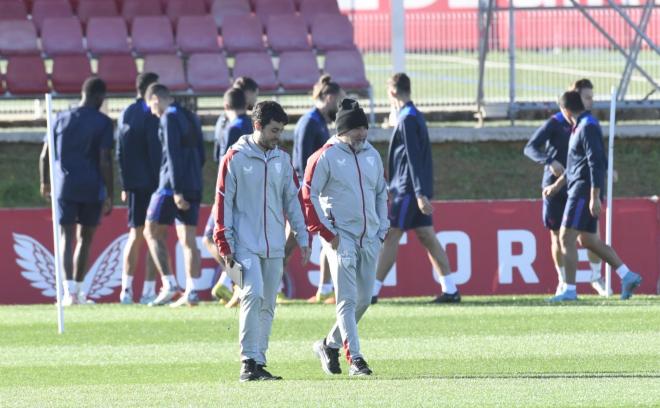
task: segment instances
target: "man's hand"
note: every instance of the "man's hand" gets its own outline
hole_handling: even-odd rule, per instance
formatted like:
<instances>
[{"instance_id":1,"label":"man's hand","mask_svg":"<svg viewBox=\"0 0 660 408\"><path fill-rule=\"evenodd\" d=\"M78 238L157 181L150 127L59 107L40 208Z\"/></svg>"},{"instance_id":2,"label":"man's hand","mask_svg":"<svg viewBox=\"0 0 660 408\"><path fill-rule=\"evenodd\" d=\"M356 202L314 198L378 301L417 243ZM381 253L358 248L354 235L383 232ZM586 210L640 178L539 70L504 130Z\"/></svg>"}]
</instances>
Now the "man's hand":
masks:
<instances>
[{"instance_id":1,"label":"man's hand","mask_svg":"<svg viewBox=\"0 0 660 408\"><path fill-rule=\"evenodd\" d=\"M433 208L430 202L426 196L417 196L417 204L420 210L424 215L428 215L432 214L433 210Z\"/></svg>"},{"instance_id":2,"label":"man's hand","mask_svg":"<svg viewBox=\"0 0 660 408\"><path fill-rule=\"evenodd\" d=\"M335 235L335 236L331 242L330 242L332 250L337 250L338 248L340 243L340 239L339 235Z\"/></svg>"},{"instance_id":3,"label":"man's hand","mask_svg":"<svg viewBox=\"0 0 660 408\"><path fill-rule=\"evenodd\" d=\"M128 195L126 191L124 190L122 190L121 193L121 201L125 203L128 199Z\"/></svg>"},{"instance_id":4,"label":"man's hand","mask_svg":"<svg viewBox=\"0 0 660 408\"><path fill-rule=\"evenodd\" d=\"M306 265L309 261L311 254L311 248L309 247L302 247L300 248L301 254L301 265Z\"/></svg>"},{"instance_id":5,"label":"man's hand","mask_svg":"<svg viewBox=\"0 0 660 408\"><path fill-rule=\"evenodd\" d=\"M550 198L559 192L563 186L556 182L551 185L544 188L542 194L544 198Z\"/></svg>"},{"instance_id":6,"label":"man's hand","mask_svg":"<svg viewBox=\"0 0 660 408\"><path fill-rule=\"evenodd\" d=\"M596 218L600 216L601 210L601 203L599 198L594 199L593 196L590 201L590 203L589 207L591 215Z\"/></svg>"},{"instance_id":7,"label":"man's hand","mask_svg":"<svg viewBox=\"0 0 660 408\"><path fill-rule=\"evenodd\" d=\"M48 184L41 183L40 186L40 193L43 198L47 200L51 199L50 198L50 185Z\"/></svg>"},{"instance_id":8,"label":"man's hand","mask_svg":"<svg viewBox=\"0 0 660 408\"><path fill-rule=\"evenodd\" d=\"M177 208L183 211L187 211L190 207L190 203L185 200L182 194L174 194L174 201Z\"/></svg>"},{"instance_id":9,"label":"man's hand","mask_svg":"<svg viewBox=\"0 0 660 408\"><path fill-rule=\"evenodd\" d=\"M549 164L549 167L551 172L554 176L558 178L559 177L565 172L565 169L563 165L556 160L553 161L553 162Z\"/></svg>"},{"instance_id":10,"label":"man's hand","mask_svg":"<svg viewBox=\"0 0 660 408\"><path fill-rule=\"evenodd\" d=\"M112 198L110 197L108 197L104 200L102 208L102 212L104 216L108 216L112 211L113 207Z\"/></svg>"},{"instance_id":11,"label":"man's hand","mask_svg":"<svg viewBox=\"0 0 660 408\"><path fill-rule=\"evenodd\" d=\"M224 261L226 266L230 267L230 268L234 266L234 258L232 254L229 254L222 257Z\"/></svg>"}]
</instances>

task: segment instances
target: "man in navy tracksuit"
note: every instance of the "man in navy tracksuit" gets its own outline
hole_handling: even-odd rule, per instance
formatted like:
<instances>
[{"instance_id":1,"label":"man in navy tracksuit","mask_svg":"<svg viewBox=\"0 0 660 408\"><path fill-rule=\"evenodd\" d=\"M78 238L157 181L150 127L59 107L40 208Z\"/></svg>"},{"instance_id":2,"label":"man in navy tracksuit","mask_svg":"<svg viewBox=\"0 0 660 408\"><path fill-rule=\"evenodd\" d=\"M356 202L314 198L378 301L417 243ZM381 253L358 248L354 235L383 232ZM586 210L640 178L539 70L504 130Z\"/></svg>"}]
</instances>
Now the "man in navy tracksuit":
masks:
<instances>
[{"instance_id":1,"label":"man in navy tracksuit","mask_svg":"<svg viewBox=\"0 0 660 408\"><path fill-rule=\"evenodd\" d=\"M59 113L53 127L55 148L55 160L53 167L55 183L54 190L54 197L57 201L59 221L62 237L61 255L67 282L63 300L63 305L94 303L86 298L85 288L81 288L86 274L87 262L92 241L102 213L107 216L112 211L113 184L112 165L113 125L111 119L100 111L106 94L106 85L100 78L90 77L84 83L82 89L82 100L79 107ZM48 199L51 195L48 142L45 142L40 159L41 194ZM75 252L73 245L76 241Z\"/></svg>"},{"instance_id":2,"label":"man in navy tracksuit","mask_svg":"<svg viewBox=\"0 0 660 408\"><path fill-rule=\"evenodd\" d=\"M120 298L121 304L133 304L132 283L144 239L143 234L147 210L152 193L157 189L162 147L158 138L159 120L151 111L144 98L148 85L158 82L158 74L146 72L139 75L136 80L138 99L121 113L117 122L117 160L122 189L121 198L128 206L128 225L130 229L123 256L122 288ZM146 273L140 304L147 304L155 299L155 266L151 256L147 256Z\"/></svg>"},{"instance_id":3,"label":"man in navy tracksuit","mask_svg":"<svg viewBox=\"0 0 660 408\"><path fill-rule=\"evenodd\" d=\"M177 104L166 86L157 83L149 86L145 98L155 116L160 116L159 136L162 146L162 159L160 169L158 189L152 195L147 213L145 236L156 265L163 279L163 287L157 297L150 305L163 305L172 301L178 294L178 284L170 269L166 240L168 227L177 220L176 230L179 241L183 248L187 280L185 294L171 306L194 305L198 303L198 296L194 286L195 280L200 275L200 255L196 241L196 229L202 192L202 168L204 161L203 136L199 119L196 115Z\"/></svg>"},{"instance_id":4,"label":"man in navy tracksuit","mask_svg":"<svg viewBox=\"0 0 660 408\"><path fill-rule=\"evenodd\" d=\"M563 173L566 166L569 140L572 130L572 126L560 111L551 117L539 128L534 133L524 148L524 154L534 162L544 165L544 173L542 181L542 188L552 185ZM551 243L551 252L558 276L558 284L555 294L563 293L565 282L565 274L563 258L559 238L559 232L567 199L567 188L563 188L552 197L544 198L542 216L544 226L550 231ZM600 295L607 295L601 272L601 260L589 250L590 265L592 270L591 284ZM590 111L592 104L593 86L587 78L575 82L573 89L581 94L585 107Z\"/></svg>"},{"instance_id":5,"label":"man in navy tracksuit","mask_svg":"<svg viewBox=\"0 0 660 408\"><path fill-rule=\"evenodd\" d=\"M579 92L570 91L563 94L560 100L561 112L574 127L569 143L566 171L556 182L545 188L543 193L545 197L551 197L567 185L568 197L560 231L560 239L566 274L566 286L563 292L551 298L551 302L572 301L577 300L576 281L577 257L577 239L585 247L589 249L611 265L621 279L622 288L621 299L629 299L633 292L641 283L641 275L631 271L621 260L613 249L601 241L597 233L598 220L601 210L601 204L607 160L604 152L602 131L596 119L586 110Z\"/></svg>"},{"instance_id":6,"label":"man in navy tracksuit","mask_svg":"<svg viewBox=\"0 0 660 408\"><path fill-rule=\"evenodd\" d=\"M411 86L409 77L403 73L393 75L388 82L388 91L393 104L399 111L398 121L390 142L388 157L388 173L389 192L391 196L391 206L389 216L391 227L380 254L372 302L376 302L379 291L385 278L395 262L399 243L404 231L414 229L418 238L427 251L434 269L438 271L443 293L434 299L433 303L460 303L460 295L452 277L447 256L435 234L431 214L433 209L430 200L433 195L433 169L430 140L423 114L416 108L411 99Z\"/></svg>"}]
</instances>

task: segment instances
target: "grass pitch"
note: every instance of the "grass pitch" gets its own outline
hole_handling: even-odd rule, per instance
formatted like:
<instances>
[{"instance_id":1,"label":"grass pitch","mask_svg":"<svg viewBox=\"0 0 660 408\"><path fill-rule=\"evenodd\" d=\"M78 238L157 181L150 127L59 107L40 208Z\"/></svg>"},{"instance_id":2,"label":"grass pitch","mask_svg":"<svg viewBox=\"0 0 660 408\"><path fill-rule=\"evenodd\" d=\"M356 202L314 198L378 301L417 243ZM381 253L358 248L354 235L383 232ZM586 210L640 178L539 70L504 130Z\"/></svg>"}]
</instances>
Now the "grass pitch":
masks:
<instances>
[{"instance_id":1,"label":"grass pitch","mask_svg":"<svg viewBox=\"0 0 660 408\"><path fill-rule=\"evenodd\" d=\"M543 297L467 297L463 304L446 307L426 304L426 299L385 300L370 309L360 327L363 352L376 374L370 378L348 378L346 362L342 359L343 375L329 377L322 372L310 345L325 334L333 320L333 306L285 305L277 308L269 355L269 370L286 378L279 382L238 384L237 312L208 303L193 309L146 308L138 306L98 305L66 309L66 334L57 336L54 306L18 306L0 307L0 406L125 407L169 406L292 407L317 406L339 407L490 406L660 406L660 299L639 296L628 302L584 297L579 303L562 306L546 305Z\"/></svg>"}]
</instances>

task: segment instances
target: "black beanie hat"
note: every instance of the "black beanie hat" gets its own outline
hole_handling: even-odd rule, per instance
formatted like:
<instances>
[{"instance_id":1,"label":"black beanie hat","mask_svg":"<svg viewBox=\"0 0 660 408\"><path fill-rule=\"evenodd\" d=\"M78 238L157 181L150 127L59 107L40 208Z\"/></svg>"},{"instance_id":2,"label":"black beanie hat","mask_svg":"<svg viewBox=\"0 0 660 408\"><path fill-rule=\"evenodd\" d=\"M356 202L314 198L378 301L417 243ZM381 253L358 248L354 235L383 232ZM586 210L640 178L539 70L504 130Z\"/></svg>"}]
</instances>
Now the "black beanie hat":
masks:
<instances>
[{"instance_id":1,"label":"black beanie hat","mask_svg":"<svg viewBox=\"0 0 660 408\"><path fill-rule=\"evenodd\" d=\"M364 111L356 100L348 98L346 98L341 101L335 122L336 124L337 134L340 135L350 130L363 126L368 129L368 120Z\"/></svg>"}]
</instances>

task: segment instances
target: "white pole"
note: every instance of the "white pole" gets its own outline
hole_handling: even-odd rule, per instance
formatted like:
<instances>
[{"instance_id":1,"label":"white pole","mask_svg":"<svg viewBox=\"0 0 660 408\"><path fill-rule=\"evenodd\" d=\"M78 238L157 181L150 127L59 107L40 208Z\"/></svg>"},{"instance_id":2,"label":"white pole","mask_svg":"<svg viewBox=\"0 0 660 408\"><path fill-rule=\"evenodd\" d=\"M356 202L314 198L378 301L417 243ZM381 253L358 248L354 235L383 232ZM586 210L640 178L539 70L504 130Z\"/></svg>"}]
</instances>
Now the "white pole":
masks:
<instances>
[{"instance_id":1,"label":"white pole","mask_svg":"<svg viewBox=\"0 0 660 408\"><path fill-rule=\"evenodd\" d=\"M58 332L60 334L64 333L64 314L62 302L63 289L62 274L62 264L60 254L60 231L58 209L56 202L56 196L57 187L55 184L56 180L54 176L55 168L55 154L56 148L54 138L52 111L52 97L50 93L45 95L47 115L47 131L49 158L50 190L51 188L51 207L53 234L54 250L54 260L56 283L57 314Z\"/></svg>"},{"instance_id":2,"label":"white pole","mask_svg":"<svg viewBox=\"0 0 660 408\"><path fill-rule=\"evenodd\" d=\"M404 0L391 0L391 45L392 65L394 73L405 72L405 15Z\"/></svg>"},{"instance_id":3,"label":"white pole","mask_svg":"<svg viewBox=\"0 0 660 408\"><path fill-rule=\"evenodd\" d=\"M608 168L607 191L606 229L606 236L605 240L607 245L612 246L612 225L613 203L613 174L614 152L615 127L616 115L616 101L617 89L613 86L611 90L611 99L609 125L608 148ZM606 291L608 298L611 290L611 265L606 263Z\"/></svg>"}]
</instances>

